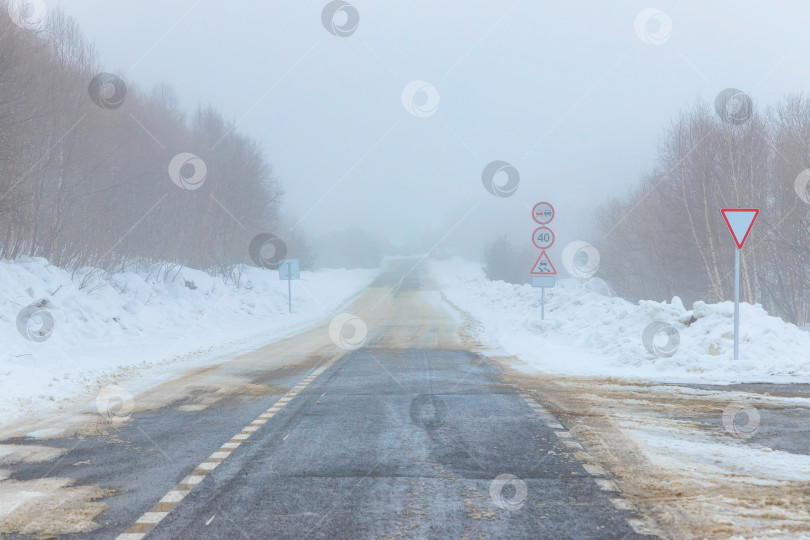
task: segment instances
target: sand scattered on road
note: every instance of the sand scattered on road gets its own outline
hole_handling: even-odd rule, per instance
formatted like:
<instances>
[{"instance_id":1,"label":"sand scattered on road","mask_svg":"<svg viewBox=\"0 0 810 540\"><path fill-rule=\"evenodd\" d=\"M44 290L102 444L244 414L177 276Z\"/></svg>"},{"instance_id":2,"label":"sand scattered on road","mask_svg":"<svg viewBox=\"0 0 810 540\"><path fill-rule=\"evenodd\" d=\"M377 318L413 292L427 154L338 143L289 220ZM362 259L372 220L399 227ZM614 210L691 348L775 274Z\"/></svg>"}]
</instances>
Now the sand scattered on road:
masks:
<instances>
[{"instance_id":1,"label":"sand scattered on road","mask_svg":"<svg viewBox=\"0 0 810 540\"><path fill-rule=\"evenodd\" d=\"M521 374L509 368L510 358L497 358L512 382L528 390L558 416L585 447L615 478L625 497L641 510L647 527L665 538L728 538L734 536L749 538L810 538L810 456L769 448L754 436L747 440L725 430L722 420L723 412L732 400L741 400L776 413L794 409L805 400L794 398L772 398L766 395L657 385L637 381Z\"/></svg>"},{"instance_id":2,"label":"sand scattered on road","mask_svg":"<svg viewBox=\"0 0 810 540\"><path fill-rule=\"evenodd\" d=\"M0 534L23 534L50 537L64 534L88 532L96 528L95 518L108 509L107 504L96 501L115 492L95 486L73 486L74 480L67 478L49 478L21 481L9 479L9 471L4 469L0 471ZM7 445L0 445L0 465L5 467L20 463L33 463L53 460L65 453L64 449L38 445Z\"/></svg>"},{"instance_id":3,"label":"sand scattered on road","mask_svg":"<svg viewBox=\"0 0 810 540\"><path fill-rule=\"evenodd\" d=\"M113 494L112 490L104 489L97 486L72 486L73 480L65 478L47 478L30 481L3 480L0 484L0 534L22 534L49 537L67 534L88 532L98 527L94 520L109 508L107 504L95 501Z\"/></svg>"}]
</instances>

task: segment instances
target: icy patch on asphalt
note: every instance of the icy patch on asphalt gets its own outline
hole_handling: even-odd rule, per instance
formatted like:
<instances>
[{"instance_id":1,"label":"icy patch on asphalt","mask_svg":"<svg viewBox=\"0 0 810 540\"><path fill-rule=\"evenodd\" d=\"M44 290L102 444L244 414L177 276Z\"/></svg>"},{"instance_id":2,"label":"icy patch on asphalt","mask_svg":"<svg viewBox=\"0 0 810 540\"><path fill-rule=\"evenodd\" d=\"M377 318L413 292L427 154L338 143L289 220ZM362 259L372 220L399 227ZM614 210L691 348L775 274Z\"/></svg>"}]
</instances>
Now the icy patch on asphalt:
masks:
<instances>
[{"instance_id":1,"label":"icy patch on asphalt","mask_svg":"<svg viewBox=\"0 0 810 540\"><path fill-rule=\"evenodd\" d=\"M805 482L810 481L810 456L775 450L765 446L756 446L726 433L710 435L696 427L694 422L647 418L643 419L629 419L617 423L625 434L630 436L635 443L645 448L645 454L655 466L688 475L716 479L735 477L736 481L762 485L772 485L782 481Z\"/></svg>"},{"instance_id":2,"label":"icy patch on asphalt","mask_svg":"<svg viewBox=\"0 0 810 540\"><path fill-rule=\"evenodd\" d=\"M179 266L164 281L140 272L119 273L102 282L85 270L72 274L41 259L22 259L14 262L0 261L0 339L5 346L0 358L0 427L29 414L39 414L62 409L65 399L94 392L114 379L139 374L145 386L161 379L171 370L205 364L217 360L224 350L233 353L251 349L296 333L319 322L372 282L377 270L327 270L301 273L301 280L292 282L293 314L288 313L287 282L279 280L278 271L247 267L236 285L201 271ZM18 329L18 314L30 304L41 304L53 320L53 332L41 342L27 340ZM42 319L35 319L30 326L36 332Z\"/></svg>"},{"instance_id":3,"label":"icy patch on asphalt","mask_svg":"<svg viewBox=\"0 0 810 540\"><path fill-rule=\"evenodd\" d=\"M807 398L774 397L765 394L641 384L614 384L605 379L538 374L533 375L517 374L516 379L547 401L566 421L566 426L595 459L617 479L624 497L638 507L650 526L661 531L664 538L702 539L707 538L805 538L810 531L810 455L806 453L805 432L788 415L797 407L809 407ZM727 408L731 403L742 403L760 409L761 421L752 436L745 438L729 430L724 420ZM739 417L734 425L739 426L747 422Z\"/></svg>"},{"instance_id":4,"label":"icy patch on asphalt","mask_svg":"<svg viewBox=\"0 0 810 540\"><path fill-rule=\"evenodd\" d=\"M738 382L805 382L810 371L810 334L776 317L769 316L759 305L741 304L740 360L733 361L733 302L710 304L696 302L691 310L685 308L677 297L670 302L643 301L637 304L610 295L603 281L596 279L586 281L559 279L557 287L546 291L546 321L540 319L540 289L486 279L481 264L457 258L446 261L430 261L431 271L447 299L481 323L476 326L476 338L494 354L516 355L525 364L514 367L528 373L538 371L573 375L642 378L661 381L723 384ZM675 355L658 358L646 349L642 341L643 330L653 321L667 322L678 331L680 342Z\"/></svg>"},{"instance_id":5,"label":"icy patch on asphalt","mask_svg":"<svg viewBox=\"0 0 810 540\"><path fill-rule=\"evenodd\" d=\"M691 522L692 538L736 537L755 538L807 538L810 507L806 486L810 478L810 456L781 451L755 445L727 434L707 433L686 422L645 418L629 418L620 424L623 433L631 439L648 460L658 486L667 486L677 496L664 498L657 504L679 509L679 514Z\"/></svg>"}]
</instances>

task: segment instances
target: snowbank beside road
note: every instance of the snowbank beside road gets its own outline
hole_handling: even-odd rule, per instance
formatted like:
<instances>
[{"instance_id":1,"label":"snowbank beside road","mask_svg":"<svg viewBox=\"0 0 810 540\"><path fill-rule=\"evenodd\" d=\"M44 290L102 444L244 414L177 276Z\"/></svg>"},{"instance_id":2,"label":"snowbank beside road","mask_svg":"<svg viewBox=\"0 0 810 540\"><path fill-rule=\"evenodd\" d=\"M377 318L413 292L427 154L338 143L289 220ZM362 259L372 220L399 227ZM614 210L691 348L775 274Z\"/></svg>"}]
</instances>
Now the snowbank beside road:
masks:
<instances>
[{"instance_id":1,"label":"snowbank beside road","mask_svg":"<svg viewBox=\"0 0 810 540\"><path fill-rule=\"evenodd\" d=\"M161 280L134 272L117 274L102 282L85 273L72 274L53 266L43 259L25 259L13 262L0 261L0 339L4 345L0 358L0 426L24 415L58 408L60 400L98 389L111 374L125 370L151 370L167 363L185 367L213 360L212 348L238 350L264 344L299 331L306 326L320 321L371 282L377 275L377 270L328 270L301 273L301 280L292 282L293 314L288 314L287 281L279 281L278 272L249 267L244 270L237 286L197 270L182 268L170 272L168 279ZM31 317L27 325L19 313L32 304L28 312ZM21 334L27 331L36 341L29 340ZM46 334L52 320L52 332Z\"/></svg>"},{"instance_id":2,"label":"snowbank beside road","mask_svg":"<svg viewBox=\"0 0 810 540\"><path fill-rule=\"evenodd\" d=\"M638 304L610 296L604 283L597 279L582 283L577 280L558 280L557 287L546 291L546 321L540 321L540 289L487 280L480 264L460 259L431 262L431 268L447 299L478 321L477 338L493 351L517 356L525 363L524 370L575 375L636 377L660 381L703 383L766 382L808 382L810 377L810 334L767 313L758 305L741 304L740 360L733 361L733 302L707 304L697 301L690 311L675 297L671 303L643 301ZM644 329L654 321L662 321L677 330L678 347L672 356L658 356L648 351L642 340ZM654 342L661 347L668 337L660 333Z\"/></svg>"}]
</instances>

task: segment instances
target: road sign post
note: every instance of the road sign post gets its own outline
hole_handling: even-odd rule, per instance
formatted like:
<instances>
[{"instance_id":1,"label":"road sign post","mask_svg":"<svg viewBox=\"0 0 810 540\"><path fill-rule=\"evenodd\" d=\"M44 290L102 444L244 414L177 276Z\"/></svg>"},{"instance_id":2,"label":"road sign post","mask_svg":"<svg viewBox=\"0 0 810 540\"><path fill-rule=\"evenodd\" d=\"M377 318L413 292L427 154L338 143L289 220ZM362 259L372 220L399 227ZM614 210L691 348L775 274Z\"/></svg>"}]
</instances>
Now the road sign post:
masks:
<instances>
[{"instance_id":1,"label":"road sign post","mask_svg":"<svg viewBox=\"0 0 810 540\"><path fill-rule=\"evenodd\" d=\"M291 281L300 279L299 259L282 259L279 264L279 280L288 280L288 299L289 313L291 313Z\"/></svg>"},{"instance_id":2,"label":"road sign post","mask_svg":"<svg viewBox=\"0 0 810 540\"><path fill-rule=\"evenodd\" d=\"M735 208L731 209L722 209L721 213L731 233L733 239L736 245L735 254L735 278L734 301L734 327L733 350L734 360L739 360L739 329L740 315L739 311L740 293L741 251L748 236L759 213L759 209L751 208Z\"/></svg>"},{"instance_id":3,"label":"road sign post","mask_svg":"<svg viewBox=\"0 0 810 540\"><path fill-rule=\"evenodd\" d=\"M555 237L553 231L546 226L555 218L555 211L552 205L546 202L541 202L532 207L532 216L535 222L542 226L535 229L532 235L532 242L541 252L530 273L532 277L532 287L541 287L541 320L544 320L545 310L545 288L554 288L556 272L545 250L550 248L554 243Z\"/></svg>"},{"instance_id":4,"label":"road sign post","mask_svg":"<svg viewBox=\"0 0 810 540\"><path fill-rule=\"evenodd\" d=\"M734 348L733 352L734 356L734 360L738 360L739 356L739 320L740 280L741 250L738 248L735 249L735 273L734 312Z\"/></svg>"}]
</instances>

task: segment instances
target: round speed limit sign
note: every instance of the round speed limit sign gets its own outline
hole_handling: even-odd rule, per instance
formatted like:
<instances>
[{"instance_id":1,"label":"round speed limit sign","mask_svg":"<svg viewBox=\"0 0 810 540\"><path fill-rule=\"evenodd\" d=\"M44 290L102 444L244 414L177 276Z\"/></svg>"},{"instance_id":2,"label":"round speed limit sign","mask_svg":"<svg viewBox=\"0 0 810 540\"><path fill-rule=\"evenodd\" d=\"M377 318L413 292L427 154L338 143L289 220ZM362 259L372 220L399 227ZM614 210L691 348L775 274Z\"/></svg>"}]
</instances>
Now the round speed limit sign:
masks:
<instances>
[{"instance_id":1,"label":"round speed limit sign","mask_svg":"<svg viewBox=\"0 0 810 540\"><path fill-rule=\"evenodd\" d=\"M534 231L533 235L532 240L535 246L540 249L543 250L550 248L554 243L555 238L554 234L552 230L546 227L539 227Z\"/></svg>"}]
</instances>

